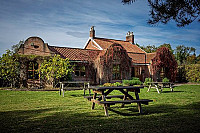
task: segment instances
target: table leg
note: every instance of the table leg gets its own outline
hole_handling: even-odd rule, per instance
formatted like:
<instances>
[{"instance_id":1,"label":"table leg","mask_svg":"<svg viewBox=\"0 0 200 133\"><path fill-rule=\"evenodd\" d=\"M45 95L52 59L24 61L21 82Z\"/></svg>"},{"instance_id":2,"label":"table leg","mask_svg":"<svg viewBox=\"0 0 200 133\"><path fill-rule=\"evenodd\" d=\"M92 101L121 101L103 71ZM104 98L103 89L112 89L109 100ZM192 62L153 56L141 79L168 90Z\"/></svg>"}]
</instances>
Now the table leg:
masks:
<instances>
[{"instance_id":1,"label":"table leg","mask_svg":"<svg viewBox=\"0 0 200 133\"><path fill-rule=\"evenodd\" d=\"M123 100L126 100L127 98L128 97L124 94ZM124 108L125 104L123 103L122 102L121 108ZM128 93L128 90L125 91Z\"/></svg>"},{"instance_id":2,"label":"table leg","mask_svg":"<svg viewBox=\"0 0 200 133\"><path fill-rule=\"evenodd\" d=\"M94 93L93 98L95 101L96 99L97 93ZM93 102L92 104L92 108L93 110L95 106L95 102Z\"/></svg>"},{"instance_id":3,"label":"table leg","mask_svg":"<svg viewBox=\"0 0 200 133\"><path fill-rule=\"evenodd\" d=\"M158 93L160 94L159 89L159 85L155 84L155 87Z\"/></svg>"},{"instance_id":4,"label":"table leg","mask_svg":"<svg viewBox=\"0 0 200 133\"><path fill-rule=\"evenodd\" d=\"M150 84L148 89L147 92L149 92L151 88L151 84Z\"/></svg>"},{"instance_id":5,"label":"table leg","mask_svg":"<svg viewBox=\"0 0 200 133\"><path fill-rule=\"evenodd\" d=\"M62 84L60 83L59 91L59 95L61 95L61 90Z\"/></svg>"},{"instance_id":6,"label":"table leg","mask_svg":"<svg viewBox=\"0 0 200 133\"><path fill-rule=\"evenodd\" d=\"M137 103L138 107L138 110L140 114L142 114L142 110L141 103ZM139 100L139 95L137 91L135 91L135 95L137 100Z\"/></svg>"},{"instance_id":7,"label":"table leg","mask_svg":"<svg viewBox=\"0 0 200 133\"><path fill-rule=\"evenodd\" d=\"M104 109L106 117L107 116L109 116L108 112L108 108L106 104L104 104ZM102 100L105 101L106 101L106 97L104 93L104 90L102 93Z\"/></svg>"},{"instance_id":8,"label":"table leg","mask_svg":"<svg viewBox=\"0 0 200 133\"><path fill-rule=\"evenodd\" d=\"M173 87L171 83L170 86L171 92L173 92Z\"/></svg>"},{"instance_id":9,"label":"table leg","mask_svg":"<svg viewBox=\"0 0 200 133\"><path fill-rule=\"evenodd\" d=\"M104 107L105 115L108 116L109 116L108 111L107 107L108 108L104 103Z\"/></svg>"},{"instance_id":10,"label":"table leg","mask_svg":"<svg viewBox=\"0 0 200 133\"><path fill-rule=\"evenodd\" d=\"M63 96L64 98L64 84L62 84L62 88Z\"/></svg>"}]
</instances>

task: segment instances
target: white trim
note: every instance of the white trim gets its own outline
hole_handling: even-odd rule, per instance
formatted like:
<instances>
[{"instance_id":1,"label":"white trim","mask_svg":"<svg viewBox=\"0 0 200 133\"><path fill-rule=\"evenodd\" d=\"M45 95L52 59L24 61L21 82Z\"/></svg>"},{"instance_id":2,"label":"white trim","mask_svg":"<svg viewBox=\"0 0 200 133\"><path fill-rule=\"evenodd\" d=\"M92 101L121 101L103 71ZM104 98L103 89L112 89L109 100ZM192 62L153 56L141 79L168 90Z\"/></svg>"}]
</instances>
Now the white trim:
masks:
<instances>
[{"instance_id":1,"label":"white trim","mask_svg":"<svg viewBox=\"0 0 200 133\"><path fill-rule=\"evenodd\" d=\"M89 37L84 46L83 49L85 49L91 39L91 37Z\"/></svg>"},{"instance_id":2,"label":"white trim","mask_svg":"<svg viewBox=\"0 0 200 133\"><path fill-rule=\"evenodd\" d=\"M96 43L92 37L89 37L85 44L83 49L85 49L89 42L91 40L96 46L93 45L94 47L100 50L103 50L98 43Z\"/></svg>"},{"instance_id":3,"label":"white trim","mask_svg":"<svg viewBox=\"0 0 200 133\"><path fill-rule=\"evenodd\" d=\"M95 44L99 50L104 50L99 46L101 45L98 45L91 37L92 42L95 43Z\"/></svg>"}]
</instances>

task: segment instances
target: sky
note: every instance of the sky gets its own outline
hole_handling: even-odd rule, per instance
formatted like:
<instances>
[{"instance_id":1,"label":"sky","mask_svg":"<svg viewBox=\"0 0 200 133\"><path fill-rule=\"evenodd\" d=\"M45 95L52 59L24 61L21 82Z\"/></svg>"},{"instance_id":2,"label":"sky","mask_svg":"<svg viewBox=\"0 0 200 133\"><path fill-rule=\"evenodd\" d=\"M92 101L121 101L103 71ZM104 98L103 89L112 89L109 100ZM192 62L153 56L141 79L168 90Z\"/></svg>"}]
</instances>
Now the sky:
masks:
<instances>
[{"instance_id":1,"label":"sky","mask_svg":"<svg viewBox=\"0 0 200 133\"><path fill-rule=\"evenodd\" d=\"M45 43L47 43L51 46L59 46L66 47L83 48L89 37L89 31L91 26L95 26L96 36L98 37L121 40L125 40L126 34L129 31L133 32L135 38L135 42L142 46L153 45L158 46L169 42L174 50L179 45L183 45L196 48L197 55L200 54L200 23L196 21L189 25L181 28L177 27L173 21L167 24L160 23L156 25L151 25L147 24L150 9L147 0L137 0L134 4L129 5L121 3L121 0L0 0L0 55L4 54L6 49L11 49L11 46L17 44L21 40L25 41L29 36L37 36L43 39Z\"/></svg>"}]
</instances>

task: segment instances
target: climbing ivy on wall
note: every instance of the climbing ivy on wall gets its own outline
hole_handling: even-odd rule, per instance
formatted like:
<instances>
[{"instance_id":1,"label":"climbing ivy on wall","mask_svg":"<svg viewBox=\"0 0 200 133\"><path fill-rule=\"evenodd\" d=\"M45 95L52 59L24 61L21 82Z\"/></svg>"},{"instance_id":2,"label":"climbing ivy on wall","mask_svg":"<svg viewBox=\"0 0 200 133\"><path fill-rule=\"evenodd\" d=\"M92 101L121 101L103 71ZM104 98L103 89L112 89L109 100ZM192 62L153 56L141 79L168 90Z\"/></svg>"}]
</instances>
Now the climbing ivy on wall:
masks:
<instances>
[{"instance_id":1,"label":"climbing ivy on wall","mask_svg":"<svg viewBox=\"0 0 200 133\"><path fill-rule=\"evenodd\" d=\"M127 78L131 67L131 60L129 56L127 54L126 50L119 44L114 44L110 46L103 55L100 56L100 60L99 64L100 63L102 67L101 75L102 74L105 79L105 80L110 82L112 79L112 72L113 64L120 64L121 69L122 79L125 78Z\"/></svg>"}]
</instances>

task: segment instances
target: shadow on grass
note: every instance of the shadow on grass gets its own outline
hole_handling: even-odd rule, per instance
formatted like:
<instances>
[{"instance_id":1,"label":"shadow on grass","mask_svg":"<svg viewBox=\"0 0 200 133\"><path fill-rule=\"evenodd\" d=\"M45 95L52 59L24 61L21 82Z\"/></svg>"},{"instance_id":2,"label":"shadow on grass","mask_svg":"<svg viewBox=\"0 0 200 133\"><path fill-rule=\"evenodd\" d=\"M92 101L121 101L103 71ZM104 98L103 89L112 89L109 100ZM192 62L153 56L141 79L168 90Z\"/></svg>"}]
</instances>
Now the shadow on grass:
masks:
<instances>
[{"instance_id":1,"label":"shadow on grass","mask_svg":"<svg viewBox=\"0 0 200 133\"><path fill-rule=\"evenodd\" d=\"M86 112L81 112L77 113L69 110L60 110L57 108L37 109L33 110L20 110L8 111L0 112L0 126L1 132L198 132L200 129L200 102L199 102L188 105L182 106L178 106L167 104L142 106L143 108L144 114L139 116L138 117L137 106L129 106L122 109L118 107L112 107L109 109L110 117L104 117L103 110L100 116L99 113L95 113L96 110ZM118 114L113 114L113 112L116 113Z\"/></svg>"},{"instance_id":2,"label":"shadow on grass","mask_svg":"<svg viewBox=\"0 0 200 133\"><path fill-rule=\"evenodd\" d=\"M181 93L185 91L172 91L174 92L170 91L163 91L160 93Z\"/></svg>"}]
</instances>

